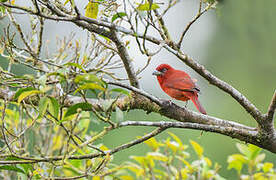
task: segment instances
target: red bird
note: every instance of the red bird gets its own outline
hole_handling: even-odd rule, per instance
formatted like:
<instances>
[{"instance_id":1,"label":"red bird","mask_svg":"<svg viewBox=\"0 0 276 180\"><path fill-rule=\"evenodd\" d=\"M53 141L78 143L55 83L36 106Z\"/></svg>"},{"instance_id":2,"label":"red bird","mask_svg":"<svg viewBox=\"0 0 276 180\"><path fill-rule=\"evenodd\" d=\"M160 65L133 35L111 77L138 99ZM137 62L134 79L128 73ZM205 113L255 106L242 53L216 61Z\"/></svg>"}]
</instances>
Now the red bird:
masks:
<instances>
[{"instance_id":1,"label":"red bird","mask_svg":"<svg viewBox=\"0 0 276 180\"><path fill-rule=\"evenodd\" d=\"M205 114L207 113L200 103L198 99L199 88L197 87L196 86L194 82L186 72L174 69L170 65L166 64L160 64L153 73L153 75L156 75L159 83L163 91L167 94L173 98L178 100L185 101L191 100L194 104L200 113Z\"/></svg>"}]
</instances>

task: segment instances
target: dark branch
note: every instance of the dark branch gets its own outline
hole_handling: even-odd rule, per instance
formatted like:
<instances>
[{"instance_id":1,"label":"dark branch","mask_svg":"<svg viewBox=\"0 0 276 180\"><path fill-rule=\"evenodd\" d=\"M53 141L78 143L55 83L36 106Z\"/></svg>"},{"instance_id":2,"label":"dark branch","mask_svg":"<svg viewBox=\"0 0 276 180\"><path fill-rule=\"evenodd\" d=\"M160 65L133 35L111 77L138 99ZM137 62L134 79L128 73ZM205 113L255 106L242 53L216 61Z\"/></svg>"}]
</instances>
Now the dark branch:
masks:
<instances>
[{"instance_id":1,"label":"dark branch","mask_svg":"<svg viewBox=\"0 0 276 180\"><path fill-rule=\"evenodd\" d=\"M151 126L165 128L183 128L201 130L209 132L213 132L229 136L233 138L241 139L240 138L248 139L247 143L248 142L250 138L255 140L257 134L257 130L245 130L241 131L241 129L234 128L230 127L216 126L203 124L184 122L175 122L161 121L157 122L139 121L127 121L119 123L118 127L131 126Z\"/></svg>"}]
</instances>

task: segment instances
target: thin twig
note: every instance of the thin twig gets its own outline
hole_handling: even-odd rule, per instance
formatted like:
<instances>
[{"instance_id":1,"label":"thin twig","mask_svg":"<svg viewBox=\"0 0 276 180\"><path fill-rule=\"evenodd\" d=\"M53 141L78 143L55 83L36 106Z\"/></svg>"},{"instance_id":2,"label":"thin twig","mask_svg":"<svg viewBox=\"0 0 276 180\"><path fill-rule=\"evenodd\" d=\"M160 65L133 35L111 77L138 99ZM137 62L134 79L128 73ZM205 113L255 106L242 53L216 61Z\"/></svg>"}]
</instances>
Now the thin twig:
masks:
<instances>
[{"instance_id":1,"label":"thin twig","mask_svg":"<svg viewBox=\"0 0 276 180\"><path fill-rule=\"evenodd\" d=\"M4 100L4 106L2 110L1 119L2 123L1 121L1 130L4 141L8 148L11 154L14 154L14 152L12 148L10 146L7 138L5 132L5 120L6 112L7 104L7 100Z\"/></svg>"},{"instance_id":2,"label":"thin twig","mask_svg":"<svg viewBox=\"0 0 276 180\"><path fill-rule=\"evenodd\" d=\"M267 114L266 113L267 119L271 122L273 122L273 117L275 112L276 106L276 91L275 89L274 94L272 98L271 102L269 106Z\"/></svg>"},{"instance_id":3,"label":"thin twig","mask_svg":"<svg viewBox=\"0 0 276 180\"><path fill-rule=\"evenodd\" d=\"M181 46L183 39L187 32L189 30L193 23L195 23L199 18L199 17L209 10L212 6L211 2L209 5L208 3L208 5L202 12L201 9L201 4L200 2L199 11L195 17L188 23L181 35L180 39L177 44L178 49L182 48L181 47Z\"/></svg>"}]
</instances>

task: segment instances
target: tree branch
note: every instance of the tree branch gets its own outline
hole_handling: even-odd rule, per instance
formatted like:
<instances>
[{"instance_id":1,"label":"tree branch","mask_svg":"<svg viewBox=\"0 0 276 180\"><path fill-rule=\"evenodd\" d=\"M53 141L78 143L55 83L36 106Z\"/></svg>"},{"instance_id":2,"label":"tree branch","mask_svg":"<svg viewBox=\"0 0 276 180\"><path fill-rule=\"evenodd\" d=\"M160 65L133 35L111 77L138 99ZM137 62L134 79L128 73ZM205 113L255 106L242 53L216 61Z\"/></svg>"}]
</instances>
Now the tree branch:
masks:
<instances>
[{"instance_id":1,"label":"tree branch","mask_svg":"<svg viewBox=\"0 0 276 180\"><path fill-rule=\"evenodd\" d=\"M275 89L274 94L272 98L271 102L269 106L268 111L266 115L267 116L267 120L271 122L273 125L273 117L275 112L276 106L276 91Z\"/></svg>"},{"instance_id":2,"label":"tree branch","mask_svg":"<svg viewBox=\"0 0 276 180\"><path fill-rule=\"evenodd\" d=\"M208 132L213 132L239 139L239 140L243 139L243 141L251 143L255 141L257 137L257 130L242 130L238 128L234 127L226 127L214 125L210 125L194 123L186 122L175 122L161 121L157 122L141 121L126 121L118 124L119 127L130 126L148 126L152 127L169 128L183 128L201 130Z\"/></svg>"},{"instance_id":3,"label":"tree branch","mask_svg":"<svg viewBox=\"0 0 276 180\"><path fill-rule=\"evenodd\" d=\"M133 87L135 87L139 88L139 82L135 73L133 64L131 59L126 49L124 44L118 37L117 32L113 29L111 29L112 36L111 37L112 41L114 42L116 46L122 61L123 61L124 67L127 73L130 83Z\"/></svg>"}]
</instances>

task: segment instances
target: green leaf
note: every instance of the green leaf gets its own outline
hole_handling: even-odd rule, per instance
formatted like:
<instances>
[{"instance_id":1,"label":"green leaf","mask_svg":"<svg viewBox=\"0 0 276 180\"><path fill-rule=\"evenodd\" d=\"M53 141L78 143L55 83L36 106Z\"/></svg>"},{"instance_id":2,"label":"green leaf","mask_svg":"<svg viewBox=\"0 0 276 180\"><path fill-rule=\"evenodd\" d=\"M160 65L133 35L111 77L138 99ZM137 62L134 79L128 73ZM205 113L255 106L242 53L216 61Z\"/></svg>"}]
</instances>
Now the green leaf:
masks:
<instances>
[{"instance_id":1,"label":"green leaf","mask_svg":"<svg viewBox=\"0 0 276 180\"><path fill-rule=\"evenodd\" d=\"M111 21L114 22L116 19L121 18L125 16L126 16L128 15L124 12L119 12L114 15L113 16Z\"/></svg>"},{"instance_id":2,"label":"green leaf","mask_svg":"<svg viewBox=\"0 0 276 180\"><path fill-rule=\"evenodd\" d=\"M70 63L66 63L65 66L72 66L77 68L83 71L83 73L87 73L80 64L69 62Z\"/></svg>"},{"instance_id":3,"label":"green leaf","mask_svg":"<svg viewBox=\"0 0 276 180\"><path fill-rule=\"evenodd\" d=\"M5 7L4 6L0 6L0 13L4 14L5 12ZM2 54L1 52L0 54ZM3 51L4 51L4 50L3 49Z\"/></svg>"},{"instance_id":4,"label":"green leaf","mask_svg":"<svg viewBox=\"0 0 276 180\"><path fill-rule=\"evenodd\" d=\"M25 172L21 169L15 166L9 165L2 165L4 166L0 166L0 170L4 170L13 171L25 174Z\"/></svg>"},{"instance_id":5,"label":"green leaf","mask_svg":"<svg viewBox=\"0 0 276 180\"><path fill-rule=\"evenodd\" d=\"M87 111L91 110L92 106L91 104L87 103L79 103L74 105L70 107L69 107L64 117L64 118L72 115L77 113L79 108L80 109L83 111Z\"/></svg>"},{"instance_id":6,"label":"green leaf","mask_svg":"<svg viewBox=\"0 0 276 180\"><path fill-rule=\"evenodd\" d=\"M78 91L83 90L89 89L93 90L97 89L103 91L106 89L101 86L95 83L87 83L82 85L74 92L75 95Z\"/></svg>"},{"instance_id":7,"label":"green leaf","mask_svg":"<svg viewBox=\"0 0 276 180\"><path fill-rule=\"evenodd\" d=\"M30 174L28 173L33 171L33 166L30 164L20 164L19 167L22 167L25 173L26 174Z\"/></svg>"},{"instance_id":8,"label":"green leaf","mask_svg":"<svg viewBox=\"0 0 276 180\"><path fill-rule=\"evenodd\" d=\"M50 102L49 105L49 112L57 119L58 119L59 111L60 106L58 102L55 98L51 97L49 97Z\"/></svg>"},{"instance_id":9,"label":"green leaf","mask_svg":"<svg viewBox=\"0 0 276 180\"><path fill-rule=\"evenodd\" d=\"M26 91L20 94L17 101L18 103L18 104L24 99L27 97L32 95L41 93L41 91L37 90L33 90L29 91Z\"/></svg>"},{"instance_id":10,"label":"green leaf","mask_svg":"<svg viewBox=\"0 0 276 180\"><path fill-rule=\"evenodd\" d=\"M14 96L14 99L17 100L20 95L24 92L33 90L37 90L36 89L32 87L28 87L26 88L22 88L17 91Z\"/></svg>"},{"instance_id":11,"label":"green leaf","mask_svg":"<svg viewBox=\"0 0 276 180\"><path fill-rule=\"evenodd\" d=\"M62 80L66 79L66 76L63 74L59 72L52 72L50 73L49 74L48 72L47 77L54 75L52 76L57 76L61 77L61 81Z\"/></svg>"},{"instance_id":12,"label":"green leaf","mask_svg":"<svg viewBox=\"0 0 276 180\"><path fill-rule=\"evenodd\" d=\"M50 102L49 98L45 96L46 97L41 98L39 102L39 114L38 118L42 118L45 114L48 106Z\"/></svg>"},{"instance_id":13,"label":"green leaf","mask_svg":"<svg viewBox=\"0 0 276 180\"><path fill-rule=\"evenodd\" d=\"M197 142L190 140L191 145L192 145L194 150L197 154L199 158L201 158L203 154L204 149L203 151L203 149Z\"/></svg>"},{"instance_id":14,"label":"green leaf","mask_svg":"<svg viewBox=\"0 0 276 180\"><path fill-rule=\"evenodd\" d=\"M98 12L98 8L99 4L95 2L91 2L89 1L85 9L85 16L93 19L97 19Z\"/></svg>"},{"instance_id":15,"label":"green leaf","mask_svg":"<svg viewBox=\"0 0 276 180\"><path fill-rule=\"evenodd\" d=\"M158 4L154 3L151 4L151 8L150 5L150 3L146 2L147 3L141 4L136 8L136 9L140 11L145 11L154 10L160 8Z\"/></svg>"},{"instance_id":16,"label":"green leaf","mask_svg":"<svg viewBox=\"0 0 276 180\"><path fill-rule=\"evenodd\" d=\"M124 89L118 88L114 88L109 91L114 92L116 92L126 95L130 97L131 96L130 92Z\"/></svg>"}]
</instances>

